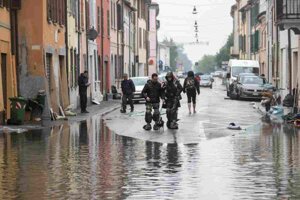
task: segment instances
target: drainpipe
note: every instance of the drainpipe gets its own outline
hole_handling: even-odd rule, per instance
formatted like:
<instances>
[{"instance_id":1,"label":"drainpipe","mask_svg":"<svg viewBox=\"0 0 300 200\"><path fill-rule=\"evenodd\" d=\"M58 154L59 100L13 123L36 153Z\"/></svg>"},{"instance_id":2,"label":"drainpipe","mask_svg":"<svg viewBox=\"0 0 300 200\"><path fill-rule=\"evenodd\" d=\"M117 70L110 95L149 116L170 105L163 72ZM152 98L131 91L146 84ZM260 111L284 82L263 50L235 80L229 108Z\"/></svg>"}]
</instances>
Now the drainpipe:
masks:
<instances>
[{"instance_id":1,"label":"drainpipe","mask_svg":"<svg viewBox=\"0 0 300 200\"><path fill-rule=\"evenodd\" d=\"M18 17L17 13L18 11L14 9L11 9L10 11L10 15L11 33L11 41L12 39L11 46L12 44L11 49L12 55L15 55L15 59L16 75L16 81L17 97L20 93L19 84L20 77L19 72L19 49L18 51L19 42L17 34L18 34ZM13 25L12 23L13 21Z\"/></svg>"},{"instance_id":2,"label":"drainpipe","mask_svg":"<svg viewBox=\"0 0 300 200\"><path fill-rule=\"evenodd\" d=\"M120 58L119 51L119 24L117 24L117 60L116 59L117 69L118 69L117 72L119 72L120 68L120 61L119 56ZM118 9L118 5L120 1L121 0L117 0L116 4L117 6ZM116 80L118 84L117 85L118 89L119 87L119 82L120 81ZM120 21L118 19L120 18L117 17L117 23ZM119 79L122 77L118 77L117 75L117 79ZM119 14L118 12L117 15Z\"/></svg>"},{"instance_id":3,"label":"drainpipe","mask_svg":"<svg viewBox=\"0 0 300 200\"><path fill-rule=\"evenodd\" d=\"M87 8L87 4L89 4L89 1L85 1L85 4L86 16L85 15L86 20L85 18L86 24L86 34L89 30L89 28L90 24L87 23L91 20L88 19L90 16L89 5ZM86 35L86 62L87 66L86 67L88 68L84 69L88 71L89 67L89 43L88 45L89 41L87 34ZM89 14L88 16L87 14L88 12ZM88 11L87 9L88 7Z\"/></svg>"},{"instance_id":4,"label":"drainpipe","mask_svg":"<svg viewBox=\"0 0 300 200\"><path fill-rule=\"evenodd\" d=\"M79 60L77 62L78 66L77 65L78 69L77 69L79 73L78 72L77 77L81 72L80 73L81 59L81 41L80 43L81 35L81 17L80 13L81 9L80 11L81 4L81 0L78 0L78 26L77 26L79 30L78 31L78 57L77 59Z\"/></svg>"},{"instance_id":5,"label":"drainpipe","mask_svg":"<svg viewBox=\"0 0 300 200\"><path fill-rule=\"evenodd\" d=\"M288 29L288 56L289 72L289 91L291 95L292 93L292 57L291 42L291 29Z\"/></svg>"},{"instance_id":6,"label":"drainpipe","mask_svg":"<svg viewBox=\"0 0 300 200\"><path fill-rule=\"evenodd\" d=\"M65 1L65 20L64 18L65 22L65 37L66 53L66 62L67 76L68 88L68 92L70 95L69 84L69 62L68 58L69 52L68 34L68 4L67 2L69 1Z\"/></svg>"},{"instance_id":7,"label":"drainpipe","mask_svg":"<svg viewBox=\"0 0 300 200\"><path fill-rule=\"evenodd\" d=\"M101 35L100 33L101 39L101 54L102 60L101 58L102 75L103 79L102 86L103 95L106 95L107 92L106 89L107 86L106 85L107 81L106 72L107 69L105 69L106 65L104 65L105 61L104 63L104 11L103 0L101 0L101 14L102 12L101 19ZM109 26L108 24L107 26ZM105 78L105 82L104 80Z\"/></svg>"},{"instance_id":8,"label":"drainpipe","mask_svg":"<svg viewBox=\"0 0 300 200\"><path fill-rule=\"evenodd\" d=\"M129 69L128 67L129 71L129 77L133 76L132 75L132 71L131 66L132 68L131 63L131 49L132 51L131 47L132 49L131 44L131 15L133 11L130 11L129 14L129 47L128 45L129 53L129 61L128 65Z\"/></svg>"},{"instance_id":9,"label":"drainpipe","mask_svg":"<svg viewBox=\"0 0 300 200\"><path fill-rule=\"evenodd\" d=\"M125 41L124 28L124 1L122 1L122 5L121 12L122 16L121 20L122 26L121 28L122 34L121 40L122 44L122 74L124 74L124 58L125 48L124 50L125 46L125 42L124 39Z\"/></svg>"}]
</instances>

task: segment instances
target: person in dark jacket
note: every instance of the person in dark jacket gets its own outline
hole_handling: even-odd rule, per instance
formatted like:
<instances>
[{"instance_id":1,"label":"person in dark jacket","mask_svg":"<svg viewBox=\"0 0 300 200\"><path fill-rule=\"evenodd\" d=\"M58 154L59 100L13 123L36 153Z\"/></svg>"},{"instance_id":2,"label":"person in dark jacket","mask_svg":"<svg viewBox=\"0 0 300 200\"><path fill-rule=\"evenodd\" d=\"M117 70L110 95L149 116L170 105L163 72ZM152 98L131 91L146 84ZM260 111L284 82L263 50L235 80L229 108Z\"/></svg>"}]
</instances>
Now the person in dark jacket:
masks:
<instances>
[{"instance_id":1,"label":"person in dark jacket","mask_svg":"<svg viewBox=\"0 0 300 200\"><path fill-rule=\"evenodd\" d=\"M167 123L167 127L170 129L178 129L178 123L177 125L178 119L178 108L180 107L181 93L183 90L182 86L179 81L180 80L175 79L175 78L172 72L168 72L166 76L166 81L164 85L163 86L164 93L166 106L167 112L167 119L168 119Z\"/></svg>"},{"instance_id":2,"label":"person in dark jacket","mask_svg":"<svg viewBox=\"0 0 300 200\"><path fill-rule=\"evenodd\" d=\"M83 72L85 73L81 73L78 79L79 91L80 99L81 113L89 113L86 108L87 108L87 88L89 87L90 83L88 81L88 72L86 71Z\"/></svg>"},{"instance_id":3,"label":"person in dark jacket","mask_svg":"<svg viewBox=\"0 0 300 200\"><path fill-rule=\"evenodd\" d=\"M191 103L193 103L193 112L196 113L196 99L197 93L200 94L200 85L198 81L195 76L193 71L189 71L188 73L188 77L185 79L184 83L183 92L187 94L188 104L189 114L191 114Z\"/></svg>"},{"instance_id":4,"label":"person in dark jacket","mask_svg":"<svg viewBox=\"0 0 300 200\"><path fill-rule=\"evenodd\" d=\"M126 74L123 75L124 80L121 82L122 96L122 106L121 113L126 113L127 102L128 103L129 103L131 108L131 112L135 111L134 110L133 99L133 94L135 91L135 86L132 80L128 78L128 75Z\"/></svg>"},{"instance_id":5,"label":"person in dark jacket","mask_svg":"<svg viewBox=\"0 0 300 200\"><path fill-rule=\"evenodd\" d=\"M153 128L154 130L158 130L159 128L158 121L159 123L160 115L159 109L160 105L160 98L164 98L163 93L162 86L161 88L161 83L158 82L158 76L156 73L152 74L152 79L147 82L144 87L142 91L142 93L146 101L146 107L145 120L147 124L143 127L145 130L150 131L152 128L151 124L152 120L156 123L155 124ZM152 110L154 110L153 115L152 114Z\"/></svg>"}]
</instances>

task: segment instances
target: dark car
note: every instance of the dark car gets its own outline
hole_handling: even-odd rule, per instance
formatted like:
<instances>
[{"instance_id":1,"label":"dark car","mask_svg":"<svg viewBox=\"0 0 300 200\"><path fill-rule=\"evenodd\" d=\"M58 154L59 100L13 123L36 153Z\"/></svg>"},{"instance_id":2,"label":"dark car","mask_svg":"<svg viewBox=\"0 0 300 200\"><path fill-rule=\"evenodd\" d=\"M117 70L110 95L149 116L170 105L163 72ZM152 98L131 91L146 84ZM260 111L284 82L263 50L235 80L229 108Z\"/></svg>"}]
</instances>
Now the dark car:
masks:
<instances>
[{"instance_id":1,"label":"dark car","mask_svg":"<svg viewBox=\"0 0 300 200\"><path fill-rule=\"evenodd\" d=\"M244 74L240 74L242 75L238 76L236 81L231 85L231 89L230 96L232 98L241 99L239 98L246 99L255 99L260 100L262 97L262 93L266 91L266 89L264 86L264 82L262 78L261 77L249 74L250 75Z\"/></svg>"}]
</instances>

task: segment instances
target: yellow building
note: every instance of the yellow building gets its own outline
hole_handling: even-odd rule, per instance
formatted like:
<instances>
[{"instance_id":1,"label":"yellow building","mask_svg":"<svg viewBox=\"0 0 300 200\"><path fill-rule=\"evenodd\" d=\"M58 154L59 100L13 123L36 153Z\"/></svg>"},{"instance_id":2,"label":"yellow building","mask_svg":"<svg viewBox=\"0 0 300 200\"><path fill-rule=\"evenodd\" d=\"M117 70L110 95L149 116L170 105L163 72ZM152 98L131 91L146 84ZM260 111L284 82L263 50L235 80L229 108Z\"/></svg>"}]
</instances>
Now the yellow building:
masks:
<instances>
[{"instance_id":1,"label":"yellow building","mask_svg":"<svg viewBox=\"0 0 300 200\"><path fill-rule=\"evenodd\" d=\"M8 5L7 1L0 0L0 124L3 124L5 119L9 118L10 112L9 105L10 103L8 98L17 96L17 83L16 68L15 49L11 47L16 45L15 41L12 37L14 32L13 25L10 20L12 16L15 11L11 9L8 9L9 5Z\"/></svg>"}]
</instances>

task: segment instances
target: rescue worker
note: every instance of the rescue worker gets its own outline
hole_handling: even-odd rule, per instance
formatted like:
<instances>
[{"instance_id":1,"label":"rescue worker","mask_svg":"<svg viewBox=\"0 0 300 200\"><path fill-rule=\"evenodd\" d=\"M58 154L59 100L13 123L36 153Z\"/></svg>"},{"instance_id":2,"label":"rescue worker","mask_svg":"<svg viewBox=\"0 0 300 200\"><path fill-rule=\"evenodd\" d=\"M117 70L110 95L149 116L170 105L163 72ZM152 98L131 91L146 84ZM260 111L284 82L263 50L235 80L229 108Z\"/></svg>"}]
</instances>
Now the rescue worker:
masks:
<instances>
[{"instance_id":1,"label":"rescue worker","mask_svg":"<svg viewBox=\"0 0 300 200\"><path fill-rule=\"evenodd\" d=\"M180 107L181 93L183 90L182 86L179 81L180 80L175 79L175 78L172 72L168 72L166 76L166 81L164 85L163 85L165 100L167 112L167 117L168 121L167 122L167 127L170 129L178 129L178 123L177 125L178 119L178 108Z\"/></svg>"},{"instance_id":2,"label":"rescue worker","mask_svg":"<svg viewBox=\"0 0 300 200\"><path fill-rule=\"evenodd\" d=\"M133 94L135 91L135 86L132 80L128 78L128 74L124 74L123 77L124 78L122 82L121 81L122 97L122 106L121 113L126 113L127 102L128 103L129 103L131 108L131 112L135 111L134 110L133 99Z\"/></svg>"},{"instance_id":3,"label":"rescue worker","mask_svg":"<svg viewBox=\"0 0 300 200\"><path fill-rule=\"evenodd\" d=\"M80 99L81 113L89 113L86 108L87 108L87 89L90 85L90 83L88 81L88 71L84 71L84 73L81 73L78 79L79 91Z\"/></svg>"},{"instance_id":4,"label":"rescue worker","mask_svg":"<svg viewBox=\"0 0 300 200\"><path fill-rule=\"evenodd\" d=\"M189 71L188 73L188 77L185 79L184 83L183 92L187 94L188 102L189 115L190 113L191 115L191 103L193 103L193 112L196 113L196 96L200 94L200 85L198 81L195 76L193 71Z\"/></svg>"},{"instance_id":5,"label":"rescue worker","mask_svg":"<svg viewBox=\"0 0 300 200\"><path fill-rule=\"evenodd\" d=\"M163 94L164 95L161 84L158 80L158 75L155 73L153 73L151 79L145 85L142 91L142 95L143 95L146 101L146 107L145 120L147 124L143 127L145 130L149 131L153 128L152 127L151 125L152 119L155 123L153 127L154 131L159 129L159 125L158 123L160 119L160 113L159 109L160 105L160 98L164 98ZM154 111L152 115L152 113L153 109Z\"/></svg>"}]
</instances>

